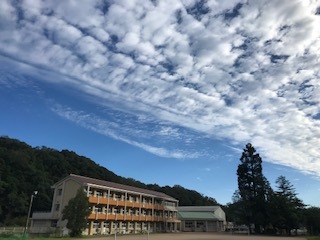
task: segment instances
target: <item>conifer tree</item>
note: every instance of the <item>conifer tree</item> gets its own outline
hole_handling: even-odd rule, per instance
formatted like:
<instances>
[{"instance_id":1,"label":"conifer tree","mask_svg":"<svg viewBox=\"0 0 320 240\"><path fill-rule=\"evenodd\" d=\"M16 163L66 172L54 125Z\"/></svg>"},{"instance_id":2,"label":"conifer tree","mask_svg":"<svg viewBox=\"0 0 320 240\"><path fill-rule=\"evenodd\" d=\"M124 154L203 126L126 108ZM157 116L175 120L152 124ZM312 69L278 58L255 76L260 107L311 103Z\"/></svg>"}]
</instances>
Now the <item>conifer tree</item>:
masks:
<instances>
[{"instance_id":1,"label":"conifer tree","mask_svg":"<svg viewBox=\"0 0 320 240\"><path fill-rule=\"evenodd\" d=\"M240 163L237 170L238 180L238 188L240 197L239 201L245 215L244 221L249 227L250 232L252 233L251 224L254 224L255 228L255 232L260 233L260 227L265 225L268 223L267 208L268 201L269 195L272 191L269 183L262 173L262 160L260 156L256 152L255 148L249 143L248 143L245 148L240 159Z\"/></svg>"},{"instance_id":2,"label":"conifer tree","mask_svg":"<svg viewBox=\"0 0 320 240\"><path fill-rule=\"evenodd\" d=\"M281 176L276 179L277 189L272 198L271 206L270 211L272 215L272 220L273 226L279 229L285 229L287 234L290 235L292 229L298 228L301 221L302 211L304 207L303 201L299 199L292 184L283 176Z\"/></svg>"}]
</instances>

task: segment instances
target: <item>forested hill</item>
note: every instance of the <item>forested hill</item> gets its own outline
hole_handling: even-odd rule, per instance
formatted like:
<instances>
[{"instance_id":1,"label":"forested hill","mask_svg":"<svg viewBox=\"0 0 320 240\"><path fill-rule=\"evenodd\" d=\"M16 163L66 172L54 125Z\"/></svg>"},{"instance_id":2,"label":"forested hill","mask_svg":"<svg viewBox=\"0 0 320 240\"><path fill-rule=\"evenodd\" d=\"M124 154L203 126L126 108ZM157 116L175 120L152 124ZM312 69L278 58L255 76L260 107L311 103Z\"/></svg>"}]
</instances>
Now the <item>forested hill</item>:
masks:
<instances>
[{"instance_id":1,"label":"forested hill","mask_svg":"<svg viewBox=\"0 0 320 240\"><path fill-rule=\"evenodd\" d=\"M177 185L171 187L167 186L161 187L156 184L151 184L147 185L133 179L119 176L105 168L97 164L90 159L83 156L79 156L74 152L67 150L58 151L47 147L32 147L25 143L18 140L7 137L0 137L0 225L23 225L27 214L31 193L37 189L39 193L35 199L33 206L35 211L45 211L50 210L52 197L53 193L51 187L57 181L71 173L90 177L124 184L147 189L163 192L179 200L179 205L208 205L217 204L215 199L207 197L193 190L189 190Z\"/></svg>"}]
</instances>

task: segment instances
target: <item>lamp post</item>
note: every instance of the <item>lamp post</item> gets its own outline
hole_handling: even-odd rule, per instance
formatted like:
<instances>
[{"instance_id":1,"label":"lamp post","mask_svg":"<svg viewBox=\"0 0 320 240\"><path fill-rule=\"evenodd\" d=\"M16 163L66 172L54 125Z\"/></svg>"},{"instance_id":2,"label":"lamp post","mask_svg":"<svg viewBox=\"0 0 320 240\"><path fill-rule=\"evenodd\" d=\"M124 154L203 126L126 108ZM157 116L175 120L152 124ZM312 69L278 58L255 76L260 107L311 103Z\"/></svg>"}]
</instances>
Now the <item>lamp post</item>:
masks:
<instances>
[{"instance_id":1,"label":"lamp post","mask_svg":"<svg viewBox=\"0 0 320 240\"><path fill-rule=\"evenodd\" d=\"M26 235L29 223L29 220L31 212L33 202L33 198L38 194L38 191L34 191L31 196L30 200L28 213L25 227L24 231L24 235Z\"/></svg>"}]
</instances>

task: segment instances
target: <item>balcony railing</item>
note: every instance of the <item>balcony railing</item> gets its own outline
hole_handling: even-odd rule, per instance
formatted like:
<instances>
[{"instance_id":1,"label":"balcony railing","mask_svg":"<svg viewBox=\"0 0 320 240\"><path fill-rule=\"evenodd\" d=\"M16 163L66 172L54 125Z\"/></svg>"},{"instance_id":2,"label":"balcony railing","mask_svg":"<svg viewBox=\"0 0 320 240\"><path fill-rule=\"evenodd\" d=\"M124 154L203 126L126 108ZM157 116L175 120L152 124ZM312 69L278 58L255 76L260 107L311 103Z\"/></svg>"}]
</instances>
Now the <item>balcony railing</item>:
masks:
<instances>
[{"instance_id":1,"label":"balcony railing","mask_svg":"<svg viewBox=\"0 0 320 240\"><path fill-rule=\"evenodd\" d=\"M107 205L109 204L111 206L123 206L135 208L153 209L156 210L164 210L166 207L162 205L158 204L153 204L141 202L135 202L119 200L116 200L112 198L98 197L90 196L89 198L89 202L95 204Z\"/></svg>"}]
</instances>

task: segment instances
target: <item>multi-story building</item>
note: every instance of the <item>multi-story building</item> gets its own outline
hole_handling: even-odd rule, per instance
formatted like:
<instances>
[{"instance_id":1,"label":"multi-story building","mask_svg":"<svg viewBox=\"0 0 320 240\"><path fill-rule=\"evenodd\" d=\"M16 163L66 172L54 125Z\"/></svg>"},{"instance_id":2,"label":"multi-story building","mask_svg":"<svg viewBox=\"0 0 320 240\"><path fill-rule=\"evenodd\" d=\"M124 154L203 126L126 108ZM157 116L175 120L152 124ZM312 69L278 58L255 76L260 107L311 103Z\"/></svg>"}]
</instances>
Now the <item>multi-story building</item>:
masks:
<instances>
[{"instance_id":1,"label":"multi-story building","mask_svg":"<svg viewBox=\"0 0 320 240\"><path fill-rule=\"evenodd\" d=\"M83 233L87 235L99 234L130 233L137 233L145 231L156 232L177 231L179 222L177 215L178 200L175 199L163 193L106 181L91 178L72 174L53 185L54 193L51 212L44 213L38 212L34 212L31 219L30 233L39 233L58 232L63 235L67 234L66 224L66 220L62 220L62 212L64 208L68 203L76 194L79 188L83 188L87 195L92 211L88 218L87 227Z\"/></svg>"}]
</instances>

